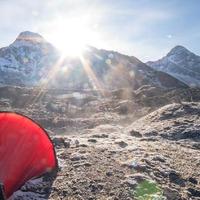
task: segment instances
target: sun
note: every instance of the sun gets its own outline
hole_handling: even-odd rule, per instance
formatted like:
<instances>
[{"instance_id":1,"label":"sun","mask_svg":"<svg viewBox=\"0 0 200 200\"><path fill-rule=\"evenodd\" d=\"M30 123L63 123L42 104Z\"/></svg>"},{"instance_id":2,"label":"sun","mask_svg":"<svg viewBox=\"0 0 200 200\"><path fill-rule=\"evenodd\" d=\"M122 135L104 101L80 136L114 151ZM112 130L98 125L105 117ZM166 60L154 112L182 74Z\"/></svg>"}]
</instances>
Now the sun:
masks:
<instances>
[{"instance_id":1,"label":"sun","mask_svg":"<svg viewBox=\"0 0 200 200\"><path fill-rule=\"evenodd\" d=\"M53 27L48 35L49 41L51 41L57 49L59 49L63 55L67 56L76 57L81 56L82 52L85 50L87 45L90 45L99 42L99 37L98 33L95 29L96 25L91 25L91 23L89 23L89 19L81 18L72 18L70 19L58 19L53 22Z\"/></svg>"}]
</instances>

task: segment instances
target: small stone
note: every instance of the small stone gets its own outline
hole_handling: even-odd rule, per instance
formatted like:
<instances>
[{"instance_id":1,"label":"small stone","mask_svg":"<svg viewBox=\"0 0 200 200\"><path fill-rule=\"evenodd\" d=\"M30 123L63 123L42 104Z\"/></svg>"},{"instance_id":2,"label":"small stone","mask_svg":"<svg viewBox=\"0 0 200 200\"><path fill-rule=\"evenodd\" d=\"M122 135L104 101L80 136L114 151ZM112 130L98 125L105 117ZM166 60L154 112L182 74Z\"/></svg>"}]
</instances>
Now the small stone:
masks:
<instances>
[{"instance_id":1,"label":"small stone","mask_svg":"<svg viewBox=\"0 0 200 200\"><path fill-rule=\"evenodd\" d=\"M85 168L86 167L89 167L93 164L89 163L84 163Z\"/></svg>"},{"instance_id":2,"label":"small stone","mask_svg":"<svg viewBox=\"0 0 200 200\"><path fill-rule=\"evenodd\" d=\"M181 186L185 186L184 179L181 178L180 175L173 171L169 173L169 178L171 183L172 182Z\"/></svg>"},{"instance_id":3,"label":"small stone","mask_svg":"<svg viewBox=\"0 0 200 200\"><path fill-rule=\"evenodd\" d=\"M110 152L110 154L116 154L118 152L114 150L112 150L108 152Z\"/></svg>"},{"instance_id":4,"label":"small stone","mask_svg":"<svg viewBox=\"0 0 200 200\"><path fill-rule=\"evenodd\" d=\"M104 186L104 184L99 183L97 186L99 190L103 190Z\"/></svg>"},{"instance_id":5,"label":"small stone","mask_svg":"<svg viewBox=\"0 0 200 200\"><path fill-rule=\"evenodd\" d=\"M84 144L80 144L79 147L83 147L84 148L88 147L88 145Z\"/></svg>"},{"instance_id":6,"label":"small stone","mask_svg":"<svg viewBox=\"0 0 200 200\"><path fill-rule=\"evenodd\" d=\"M139 132L134 130L131 130L130 133L131 136L141 138L142 136L143 135Z\"/></svg>"},{"instance_id":7,"label":"small stone","mask_svg":"<svg viewBox=\"0 0 200 200\"><path fill-rule=\"evenodd\" d=\"M163 194L166 198L167 196L167 199L172 200L177 200L181 198L179 192L177 190L166 187L163 189Z\"/></svg>"},{"instance_id":8,"label":"small stone","mask_svg":"<svg viewBox=\"0 0 200 200\"><path fill-rule=\"evenodd\" d=\"M195 178L191 177L187 180L190 182L194 184L198 184L198 182Z\"/></svg>"},{"instance_id":9,"label":"small stone","mask_svg":"<svg viewBox=\"0 0 200 200\"><path fill-rule=\"evenodd\" d=\"M137 185L137 181L133 179L128 179L123 182L126 184L131 188L135 188Z\"/></svg>"},{"instance_id":10,"label":"small stone","mask_svg":"<svg viewBox=\"0 0 200 200\"><path fill-rule=\"evenodd\" d=\"M200 190L192 188L188 188L189 193L190 191L191 196L198 197L200 197Z\"/></svg>"},{"instance_id":11,"label":"small stone","mask_svg":"<svg viewBox=\"0 0 200 200\"><path fill-rule=\"evenodd\" d=\"M94 192L98 191L98 187L94 184L91 184L90 186L89 184L89 187L92 193L96 193Z\"/></svg>"},{"instance_id":12,"label":"small stone","mask_svg":"<svg viewBox=\"0 0 200 200\"><path fill-rule=\"evenodd\" d=\"M194 148L199 150L200 148L200 143L195 143L191 146Z\"/></svg>"},{"instance_id":13,"label":"small stone","mask_svg":"<svg viewBox=\"0 0 200 200\"><path fill-rule=\"evenodd\" d=\"M159 155L155 155L157 156L154 156L152 160L161 162L165 162L165 158Z\"/></svg>"},{"instance_id":14,"label":"small stone","mask_svg":"<svg viewBox=\"0 0 200 200\"><path fill-rule=\"evenodd\" d=\"M78 163L77 163L73 164L74 169L75 168L78 168L82 166L82 164Z\"/></svg>"},{"instance_id":15,"label":"small stone","mask_svg":"<svg viewBox=\"0 0 200 200\"><path fill-rule=\"evenodd\" d=\"M79 145L79 141L76 139L74 142L75 146L78 147Z\"/></svg>"},{"instance_id":16,"label":"small stone","mask_svg":"<svg viewBox=\"0 0 200 200\"><path fill-rule=\"evenodd\" d=\"M70 159L72 161L86 160L87 158L83 155L77 154L73 154Z\"/></svg>"},{"instance_id":17,"label":"small stone","mask_svg":"<svg viewBox=\"0 0 200 200\"><path fill-rule=\"evenodd\" d=\"M128 163L122 164L122 167L127 167L131 169L134 169L139 172L139 171L142 172L146 171L147 170L147 166L143 164L141 164L135 161L131 162L133 163L130 163L126 164Z\"/></svg>"},{"instance_id":18,"label":"small stone","mask_svg":"<svg viewBox=\"0 0 200 200\"><path fill-rule=\"evenodd\" d=\"M69 194L68 193L66 190L63 190L61 193L62 196L65 197Z\"/></svg>"},{"instance_id":19,"label":"small stone","mask_svg":"<svg viewBox=\"0 0 200 200\"><path fill-rule=\"evenodd\" d=\"M145 172L147 170L147 166L143 164L138 164L133 167L133 168L138 171L141 172Z\"/></svg>"},{"instance_id":20,"label":"small stone","mask_svg":"<svg viewBox=\"0 0 200 200\"><path fill-rule=\"evenodd\" d=\"M128 144L126 142L122 141L118 142L115 143L117 144L122 148L124 148L128 146Z\"/></svg>"},{"instance_id":21,"label":"small stone","mask_svg":"<svg viewBox=\"0 0 200 200\"><path fill-rule=\"evenodd\" d=\"M148 137L157 136L159 134L157 132L153 131L145 133L145 136Z\"/></svg>"},{"instance_id":22,"label":"small stone","mask_svg":"<svg viewBox=\"0 0 200 200\"><path fill-rule=\"evenodd\" d=\"M66 148L70 148L70 142L69 141L65 141L64 144L65 149Z\"/></svg>"},{"instance_id":23,"label":"small stone","mask_svg":"<svg viewBox=\"0 0 200 200\"><path fill-rule=\"evenodd\" d=\"M72 188L73 191L76 191L77 189L76 185L75 187L74 185Z\"/></svg>"},{"instance_id":24,"label":"small stone","mask_svg":"<svg viewBox=\"0 0 200 200\"><path fill-rule=\"evenodd\" d=\"M114 196L115 194L114 190L113 192L112 190L109 194L109 196Z\"/></svg>"},{"instance_id":25,"label":"small stone","mask_svg":"<svg viewBox=\"0 0 200 200\"><path fill-rule=\"evenodd\" d=\"M61 137L55 137L55 139L54 137L52 141L54 145L56 148L64 148L62 147L69 148L70 146L70 142L69 141L65 141L65 139Z\"/></svg>"},{"instance_id":26,"label":"small stone","mask_svg":"<svg viewBox=\"0 0 200 200\"><path fill-rule=\"evenodd\" d=\"M88 139L88 142L95 143L98 141L95 139Z\"/></svg>"},{"instance_id":27,"label":"small stone","mask_svg":"<svg viewBox=\"0 0 200 200\"><path fill-rule=\"evenodd\" d=\"M114 174L111 172L106 172L106 176L110 177L111 176Z\"/></svg>"}]
</instances>

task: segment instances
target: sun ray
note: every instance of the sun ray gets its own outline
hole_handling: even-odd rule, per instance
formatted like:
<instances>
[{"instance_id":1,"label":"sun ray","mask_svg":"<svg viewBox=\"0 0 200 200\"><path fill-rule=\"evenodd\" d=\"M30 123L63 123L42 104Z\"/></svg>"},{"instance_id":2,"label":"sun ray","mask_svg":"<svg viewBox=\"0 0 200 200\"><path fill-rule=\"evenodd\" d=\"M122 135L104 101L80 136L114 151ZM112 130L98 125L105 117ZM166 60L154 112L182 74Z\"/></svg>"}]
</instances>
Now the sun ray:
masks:
<instances>
[{"instance_id":1,"label":"sun ray","mask_svg":"<svg viewBox=\"0 0 200 200\"><path fill-rule=\"evenodd\" d=\"M93 85L94 89L95 89L100 92L101 97L102 96L105 96L104 88L103 86L96 76L91 67L91 66L90 62L86 59L85 60L84 56L80 56L80 59L82 64L85 71L88 76L88 77L91 81L91 82Z\"/></svg>"},{"instance_id":2,"label":"sun ray","mask_svg":"<svg viewBox=\"0 0 200 200\"><path fill-rule=\"evenodd\" d=\"M38 93L35 98L30 101L32 102L27 102L27 104L26 104L28 107L33 105L41 98L45 95L45 91L48 89L50 81L53 80L53 79L61 68L62 67L65 60L65 57L61 56L58 60L55 65L54 64L48 73L45 77L46 77L45 81L42 83L38 91Z\"/></svg>"}]
</instances>

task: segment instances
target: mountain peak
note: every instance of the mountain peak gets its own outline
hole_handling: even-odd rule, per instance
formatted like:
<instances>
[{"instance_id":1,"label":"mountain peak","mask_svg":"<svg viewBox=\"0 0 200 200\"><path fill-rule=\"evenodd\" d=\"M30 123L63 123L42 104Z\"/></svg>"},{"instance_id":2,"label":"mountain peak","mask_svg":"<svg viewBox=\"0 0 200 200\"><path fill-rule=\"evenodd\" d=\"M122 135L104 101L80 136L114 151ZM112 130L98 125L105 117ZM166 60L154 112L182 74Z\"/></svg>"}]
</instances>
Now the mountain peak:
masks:
<instances>
[{"instance_id":1,"label":"mountain peak","mask_svg":"<svg viewBox=\"0 0 200 200\"><path fill-rule=\"evenodd\" d=\"M26 41L39 42L44 41L44 39L40 34L28 31L23 31L25 32L21 32L18 36L16 40L19 40L17 41L22 40Z\"/></svg>"},{"instance_id":2,"label":"mountain peak","mask_svg":"<svg viewBox=\"0 0 200 200\"><path fill-rule=\"evenodd\" d=\"M187 50L184 46L180 45L176 45L173 49L180 50Z\"/></svg>"},{"instance_id":3,"label":"mountain peak","mask_svg":"<svg viewBox=\"0 0 200 200\"><path fill-rule=\"evenodd\" d=\"M14 47L27 46L32 46L38 44L47 44L47 41L39 34L34 32L28 31L23 31L25 32L21 32L16 39L10 46Z\"/></svg>"},{"instance_id":4,"label":"mountain peak","mask_svg":"<svg viewBox=\"0 0 200 200\"><path fill-rule=\"evenodd\" d=\"M25 32L21 32L16 39L16 40L10 45L15 47L22 46L29 46L35 44L47 43L46 41L40 34L28 31L23 31Z\"/></svg>"},{"instance_id":5,"label":"mountain peak","mask_svg":"<svg viewBox=\"0 0 200 200\"><path fill-rule=\"evenodd\" d=\"M189 53L191 52L186 48L184 46L178 45L173 48L171 50L167 55L168 56L176 54Z\"/></svg>"},{"instance_id":6,"label":"mountain peak","mask_svg":"<svg viewBox=\"0 0 200 200\"><path fill-rule=\"evenodd\" d=\"M179 80L183 82L189 86L196 87L200 87L200 56L197 55L192 52L186 48L182 46L178 45L173 48L167 55L160 59L156 61L146 63L154 69L167 73L173 76Z\"/></svg>"}]
</instances>

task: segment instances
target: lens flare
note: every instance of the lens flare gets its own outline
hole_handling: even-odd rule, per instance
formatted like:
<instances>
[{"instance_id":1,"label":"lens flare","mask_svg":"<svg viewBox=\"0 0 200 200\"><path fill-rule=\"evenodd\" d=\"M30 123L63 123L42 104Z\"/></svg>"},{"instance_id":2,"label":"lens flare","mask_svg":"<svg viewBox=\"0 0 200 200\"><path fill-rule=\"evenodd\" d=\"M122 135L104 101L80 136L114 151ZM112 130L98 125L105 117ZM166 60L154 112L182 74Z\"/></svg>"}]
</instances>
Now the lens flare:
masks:
<instances>
[{"instance_id":1,"label":"lens flare","mask_svg":"<svg viewBox=\"0 0 200 200\"><path fill-rule=\"evenodd\" d=\"M99 42L99 36L96 30L96 26L91 23L89 18L87 17L83 17L81 18L60 19L56 19L53 23L52 21L51 26L47 32L47 39L55 45L61 52L63 54L66 56L75 57L79 57L85 49L87 45L95 44L95 43Z\"/></svg>"}]
</instances>

